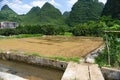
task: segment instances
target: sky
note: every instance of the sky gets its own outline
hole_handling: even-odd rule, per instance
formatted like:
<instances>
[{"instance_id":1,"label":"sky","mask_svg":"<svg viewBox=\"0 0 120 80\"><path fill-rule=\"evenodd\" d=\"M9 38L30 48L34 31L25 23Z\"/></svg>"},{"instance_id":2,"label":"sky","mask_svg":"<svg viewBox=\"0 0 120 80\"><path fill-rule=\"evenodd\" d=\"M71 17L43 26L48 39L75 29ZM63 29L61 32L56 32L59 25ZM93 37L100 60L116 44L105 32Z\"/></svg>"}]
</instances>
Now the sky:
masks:
<instances>
[{"instance_id":1,"label":"sky","mask_svg":"<svg viewBox=\"0 0 120 80\"><path fill-rule=\"evenodd\" d=\"M0 8L4 5L6 4L17 13L20 14L26 14L32 7L39 6L40 8L47 2L51 3L53 5L61 11L62 13L66 11L70 11L72 6L74 6L72 5L78 1L79 0L0 0ZM106 3L106 0L98 0L101 2Z\"/></svg>"}]
</instances>

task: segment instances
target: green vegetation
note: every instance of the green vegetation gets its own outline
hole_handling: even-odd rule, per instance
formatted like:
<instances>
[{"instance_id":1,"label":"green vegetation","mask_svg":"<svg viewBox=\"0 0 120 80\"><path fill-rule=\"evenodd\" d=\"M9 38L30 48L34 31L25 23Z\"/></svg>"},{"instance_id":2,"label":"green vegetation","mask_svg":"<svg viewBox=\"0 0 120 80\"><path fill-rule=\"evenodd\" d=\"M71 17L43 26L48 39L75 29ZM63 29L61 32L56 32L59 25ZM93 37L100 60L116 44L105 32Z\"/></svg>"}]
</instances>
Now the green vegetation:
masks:
<instances>
[{"instance_id":1,"label":"green vegetation","mask_svg":"<svg viewBox=\"0 0 120 80\"><path fill-rule=\"evenodd\" d=\"M80 63L80 57L69 57L57 56L43 56L38 53L31 53L33 54L30 53L32 56L41 57L52 59L57 60L70 62L71 61L75 62ZM29 53L26 54L29 55Z\"/></svg>"},{"instance_id":2,"label":"green vegetation","mask_svg":"<svg viewBox=\"0 0 120 80\"><path fill-rule=\"evenodd\" d=\"M1 8L0 15L0 21L19 21L19 19L17 13L16 13L6 5L5 5Z\"/></svg>"},{"instance_id":3,"label":"green vegetation","mask_svg":"<svg viewBox=\"0 0 120 80\"><path fill-rule=\"evenodd\" d=\"M106 32L104 37L106 44L105 50L103 52L97 59L96 57L96 62L101 66L106 66L119 67L120 65L120 32L116 32L112 31L114 32Z\"/></svg>"},{"instance_id":4,"label":"green vegetation","mask_svg":"<svg viewBox=\"0 0 120 80\"><path fill-rule=\"evenodd\" d=\"M64 33L68 31L68 27L66 26L58 26L49 24L47 25L29 25L23 26L21 25L15 29L8 28L2 29L0 29L0 35L7 36L13 35L26 34L37 34L50 35L64 35Z\"/></svg>"},{"instance_id":5,"label":"green vegetation","mask_svg":"<svg viewBox=\"0 0 120 80\"><path fill-rule=\"evenodd\" d=\"M6 36L0 36L0 39L7 39L20 38L25 38L36 37L40 37L44 35L40 34L20 34L18 35Z\"/></svg>"},{"instance_id":6,"label":"green vegetation","mask_svg":"<svg viewBox=\"0 0 120 80\"><path fill-rule=\"evenodd\" d=\"M75 62L80 63L80 57L68 57L56 56L54 57L53 55L52 57L48 57L48 58L58 60L70 62L71 61Z\"/></svg>"},{"instance_id":7,"label":"green vegetation","mask_svg":"<svg viewBox=\"0 0 120 80\"><path fill-rule=\"evenodd\" d=\"M65 36L73 36L73 34L69 32L65 32L64 35Z\"/></svg>"},{"instance_id":8,"label":"green vegetation","mask_svg":"<svg viewBox=\"0 0 120 80\"><path fill-rule=\"evenodd\" d=\"M59 10L49 3L47 3L49 2L45 3L41 9L41 11L39 15L40 15L40 19L39 20L41 24L52 24L61 25L65 25L62 14L61 13Z\"/></svg>"},{"instance_id":9,"label":"green vegetation","mask_svg":"<svg viewBox=\"0 0 120 80\"><path fill-rule=\"evenodd\" d=\"M99 19L104 5L102 5L104 4L97 1L99 0L86 0L88 1L84 0L78 0L78 2L73 5L72 10L70 13L70 14L66 22L68 23L68 25L73 27L74 26L80 23L86 23L87 21L94 20L98 20Z\"/></svg>"},{"instance_id":10,"label":"green vegetation","mask_svg":"<svg viewBox=\"0 0 120 80\"><path fill-rule=\"evenodd\" d=\"M70 62L71 61L75 62L80 63L80 57L69 57L57 56L43 56L38 53L33 53L30 55L38 57L42 57L52 59L57 60ZM30 53L26 54L29 55L29 54Z\"/></svg>"},{"instance_id":11,"label":"green vegetation","mask_svg":"<svg viewBox=\"0 0 120 80\"><path fill-rule=\"evenodd\" d=\"M41 9L38 7L33 7L26 15L22 16L22 19L21 24L28 25L37 25L35 24L44 25L50 25L48 24L57 25L65 25L62 14L61 13L59 10L49 3L45 3Z\"/></svg>"},{"instance_id":12,"label":"green vegetation","mask_svg":"<svg viewBox=\"0 0 120 80\"><path fill-rule=\"evenodd\" d=\"M99 19L100 20L94 21L89 21L86 23L81 23L73 27L72 27L70 31L71 31L73 35L78 36L101 36L101 38L104 34L102 33L106 30L118 30L116 31L120 30L120 20L118 20L112 19L109 15L108 17L104 16Z\"/></svg>"},{"instance_id":13,"label":"green vegetation","mask_svg":"<svg viewBox=\"0 0 120 80\"><path fill-rule=\"evenodd\" d=\"M120 20L116 20L119 19L120 19L120 13L119 5L120 1L118 0L108 0L106 5L104 6L104 4L99 2L98 0L78 0L78 2L73 5L72 9L73 10L69 12L65 12L62 16L62 14L59 10L49 3L45 3L41 9L38 7L33 7L27 14L23 15L19 15L16 13L6 5L1 8L0 15L0 21L15 21L19 23L21 25L15 29L0 29L0 35L4 35L0 37L0 39L11 38L18 38L35 37L45 35L55 35L74 36L104 36L104 32L105 30L112 31L110 30L120 31ZM108 48L105 48L105 49L101 55L96 60L97 63L103 66L111 65L112 66L120 66L120 42L120 35L115 33L109 33L104 37L105 41L107 36L108 43L107 44L109 48L109 56L110 60L108 61ZM68 61L72 61L70 60L77 62L79 61L79 58L74 58L56 57L48 57L50 58L58 60ZM31 54L34 56L41 56L36 53ZM116 18L117 19L112 19L112 18ZM102 13L102 18L101 16ZM103 13L102 11L103 9Z\"/></svg>"},{"instance_id":14,"label":"green vegetation","mask_svg":"<svg viewBox=\"0 0 120 80\"><path fill-rule=\"evenodd\" d=\"M16 13L6 5L1 8L0 15L0 21L12 21L19 22L19 24L24 25L37 25L35 24L43 25L47 24L58 25L62 25L62 26L66 25L64 21L64 19L60 11L52 5L49 3L45 3L41 9L38 7L33 7L27 14L23 15L19 15Z\"/></svg>"},{"instance_id":15,"label":"green vegetation","mask_svg":"<svg viewBox=\"0 0 120 80\"><path fill-rule=\"evenodd\" d=\"M70 62L71 61L75 62L80 63L80 57L69 57L57 56L44 56L38 53L24 53L24 55L28 55L32 56L45 58L57 60L61 61L65 61ZM12 49L12 53L17 53L17 51L15 50L13 51Z\"/></svg>"},{"instance_id":16,"label":"green vegetation","mask_svg":"<svg viewBox=\"0 0 120 80\"><path fill-rule=\"evenodd\" d=\"M120 1L118 0L107 0L107 2L103 10L102 15L107 16L112 16L112 18L119 19L120 19Z\"/></svg>"},{"instance_id":17,"label":"green vegetation","mask_svg":"<svg viewBox=\"0 0 120 80\"><path fill-rule=\"evenodd\" d=\"M63 16L65 19L69 17L70 13L71 12L65 11L63 14Z\"/></svg>"},{"instance_id":18,"label":"green vegetation","mask_svg":"<svg viewBox=\"0 0 120 80\"><path fill-rule=\"evenodd\" d=\"M105 27L104 22L102 22L96 21L98 22L93 21L89 21L88 23L79 24L72 28L72 31L73 35L78 36L101 36L103 32L103 28Z\"/></svg>"},{"instance_id":19,"label":"green vegetation","mask_svg":"<svg viewBox=\"0 0 120 80\"><path fill-rule=\"evenodd\" d=\"M73 7L71 12L67 12L67 10L62 16L62 14L59 10L49 3L48 2L44 4L42 8L41 9L38 7L33 7L27 14L21 15L16 14L15 12L6 5L1 8L0 15L0 21L13 21L17 22L22 25L37 25L35 24L42 25L47 25L51 24L52 25L63 26L67 26L66 22L67 23L71 26L75 26L75 25L80 23L89 21L90 20L98 20L98 19L100 16L103 6L104 5L96 0L92 1L94 0L83 1L85 0L79 0Z\"/></svg>"},{"instance_id":20,"label":"green vegetation","mask_svg":"<svg viewBox=\"0 0 120 80\"><path fill-rule=\"evenodd\" d=\"M39 24L39 17L40 11L40 7L34 7L25 15L20 17L22 18L21 24L25 24L27 25L30 24L28 25L33 24Z\"/></svg>"},{"instance_id":21,"label":"green vegetation","mask_svg":"<svg viewBox=\"0 0 120 80\"><path fill-rule=\"evenodd\" d=\"M32 53L31 55L37 57L43 57L39 54L37 53ZM28 55L30 53L25 54Z\"/></svg>"},{"instance_id":22,"label":"green vegetation","mask_svg":"<svg viewBox=\"0 0 120 80\"><path fill-rule=\"evenodd\" d=\"M18 34L15 29L7 28L5 29L0 29L0 35L8 36L11 35L17 35Z\"/></svg>"},{"instance_id":23,"label":"green vegetation","mask_svg":"<svg viewBox=\"0 0 120 80\"><path fill-rule=\"evenodd\" d=\"M28 52L24 52L22 53L17 50L11 50L9 51L13 54L18 54L19 53L30 56L39 57L51 59L62 61L70 62L70 61L78 63L80 63L80 57L70 57L56 56L46 56L39 54L41 53L31 52L33 53ZM5 51L4 50L0 50L0 53L4 53Z\"/></svg>"},{"instance_id":24,"label":"green vegetation","mask_svg":"<svg viewBox=\"0 0 120 80\"><path fill-rule=\"evenodd\" d=\"M41 34L18 34L20 35L9 36L12 38L21 38L34 37L39 37L44 35Z\"/></svg>"},{"instance_id":25,"label":"green vegetation","mask_svg":"<svg viewBox=\"0 0 120 80\"><path fill-rule=\"evenodd\" d=\"M102 17L101 16L100 20L94 21L89 21L86 23L81 23L73 27L63 26L58 26L50 24L42 25L36 25L38 24L34 25L21 25L15 29L0 29L0 35L8 36L12 35L27 34L27 35L30 34L36 34L51 35L59 35L70 36L74 35L75 36L102 36L105 29L106 30L120 30L120 22L119 20L115 20L110 17L104 17L106 16Z\"/></svg>"}]
</instances>

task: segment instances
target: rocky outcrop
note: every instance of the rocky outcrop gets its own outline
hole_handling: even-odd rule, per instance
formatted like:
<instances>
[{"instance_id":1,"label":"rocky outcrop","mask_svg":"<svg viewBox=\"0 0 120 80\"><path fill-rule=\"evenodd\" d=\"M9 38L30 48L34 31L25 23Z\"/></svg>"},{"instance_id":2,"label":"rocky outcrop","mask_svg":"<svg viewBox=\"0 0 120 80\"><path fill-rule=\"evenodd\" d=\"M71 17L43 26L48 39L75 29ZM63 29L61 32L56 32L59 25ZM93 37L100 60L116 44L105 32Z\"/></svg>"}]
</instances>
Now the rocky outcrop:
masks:
<instances>
[{"instance_id":1,"label":"rocky outcrop","mask_svg":"<svg viewBox=\"0 0 120 80\"><path fill-rule=\"evenodd\" d=\"M68 64L67 62L54 60L45 58L39 57L28 55L20 54L6 53L0 53L0 58L6 60L10 60L22 62L30 64L36 65L40 66L38 65L43 66L45 66L59 69L64 70L65 70Z\"/></svg>"},{"instance_id":2,"label":"rocky outcrop","mask_svg":"<svg viewBox=\"0 0 120 80\"><path fill-rule=\"evenodd\" d=\"M102 17L103 15L108 16L112 16L112 18L115 18L120 19L120 0L107 0L107 3L106 3L102 13Z\"/></svg>"}]
</instances>

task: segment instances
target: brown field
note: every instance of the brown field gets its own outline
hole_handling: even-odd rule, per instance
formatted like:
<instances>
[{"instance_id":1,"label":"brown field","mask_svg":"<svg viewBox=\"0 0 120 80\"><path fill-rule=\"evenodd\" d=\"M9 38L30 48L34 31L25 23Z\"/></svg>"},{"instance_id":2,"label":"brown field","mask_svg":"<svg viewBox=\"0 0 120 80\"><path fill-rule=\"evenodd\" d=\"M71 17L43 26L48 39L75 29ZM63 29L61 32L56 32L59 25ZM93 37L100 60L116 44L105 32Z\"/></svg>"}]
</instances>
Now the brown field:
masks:
<instances>
[{"instance_id":1,"label":"brown field","mask_svg":"<svg viewBox=\"0 0 120 80\"><path fill-rule=\"evenodd\" d=\"M21 51L30 52L32 53L33 52L39 53L40 55L49 56L58 56L71 57L75 56L73 57L79 57L87 55L88 53L94 50L103 44L103 42L102 38L94 37L70 37L54 36L42 36L44 37L36 38L30 38L14 39L1 39L0 42L0 49L5 50L17 50Z\"/></svg>"}]
</instances>

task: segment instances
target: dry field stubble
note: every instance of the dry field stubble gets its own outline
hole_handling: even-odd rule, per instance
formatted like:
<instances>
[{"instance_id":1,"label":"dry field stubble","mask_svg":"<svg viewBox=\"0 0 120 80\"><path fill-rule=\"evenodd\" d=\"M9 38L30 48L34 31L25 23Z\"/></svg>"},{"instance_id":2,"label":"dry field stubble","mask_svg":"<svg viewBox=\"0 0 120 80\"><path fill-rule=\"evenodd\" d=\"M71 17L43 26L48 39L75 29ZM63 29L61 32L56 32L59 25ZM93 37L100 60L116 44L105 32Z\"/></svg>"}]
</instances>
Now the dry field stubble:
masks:
<instances>
[{"instance_id":1,"label":"dry field stubble","mask_svg":"<svg viewBox=\"0 0 120 80\"><path fill-rule=\"evenodd\" d=\"M32 53L33 52L39 53L40 55L47 56L56 56L73 57L81 57L86 55L90 52L94 50L103 44L103 42L102 38L96 37L71 37L55 36L42 36L44 37L36 38L29 38L13 39L1 39L0 42L0 49L5 50L16 50L28 52Z\"/></svg>"}]
</instances>

